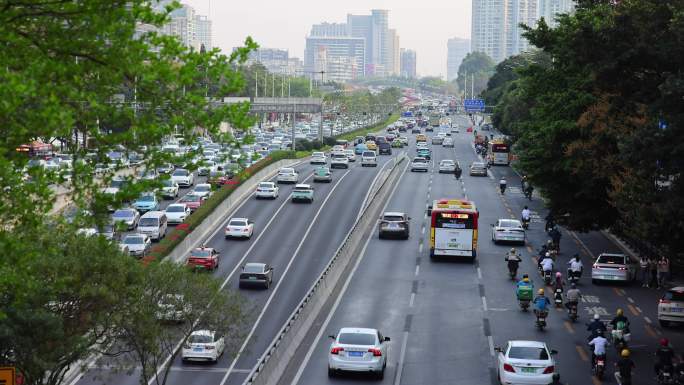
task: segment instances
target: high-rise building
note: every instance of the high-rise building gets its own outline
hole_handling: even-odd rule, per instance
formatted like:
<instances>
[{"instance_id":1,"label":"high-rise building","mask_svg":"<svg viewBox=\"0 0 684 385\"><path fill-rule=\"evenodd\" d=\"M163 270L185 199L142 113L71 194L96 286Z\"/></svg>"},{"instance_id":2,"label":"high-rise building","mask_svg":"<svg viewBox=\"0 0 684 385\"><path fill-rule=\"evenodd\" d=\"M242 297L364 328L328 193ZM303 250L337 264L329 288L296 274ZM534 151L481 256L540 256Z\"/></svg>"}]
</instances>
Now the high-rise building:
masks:
<instances>
[{"instance_id":1,"label":"high-rise building","mask_svg":"<svg viewBox=\"0 0 684 385\"><path fill-rule=\"evenodd\" d=\"M212 43L212 23L207 16L199 15L195 15L196 33L196 37L199 44L204 46L207 50L211 50L213 48Z\"/></svg>"},{"instance_id":2,"label":"high-rise building","mask_svg":"<svg viewBox=\"0 0 684 385\"><path fill-rule=\"evenodd\" d=\"M400 73L400 52L399 37L395 29L389 29L388 38L388 53L387 57L388 61L384 64L387 71L387 75L391 75L398 76Z\"/></svg>"},{"instance_id":3,"label":"high-rise building","mask_svg":"<svg viewBox=\"0 0 684 385\"><path fill-rule=\"evenodd\" d=\"M400 62L400 75L403 77L412 78L416 78L416 52L413 50L405 49L401 49Z\"/></svg>"},{"instance_id":4,"label":"high-rise building","mask_svg":"<svg viewBox=\"0 0 684 385\"><path fill-rule=\"evenodd\" d=\"M329 23L326 22L322 23L313 25L311 31L310 36L323 37L339 36L340 37L350 36L348 28L348 24L344 23Z\"/></svg>"},{"instance_id":5,"label":"high-rise building","mask_svg":"<svg viewBox=\"0 0 684 385\"><path fill-rule=\"evenodd\" d=\"M371 10L371 15L347 15L347 24L352 37L364 38L366 45L366 69L365 74L371 76L384 76L388 71L388 64L392 63L393 58L389 57L394 54L389 49L391 45L388 26L389 14L387 10L377 10Z\"/></svg>"},{"instance_id":6,"label":"high-rise building","mask_svg":"<svg viewBox=\"0 0 684 385\"><path fill-rule=\"evenodd\" d=\"M345 81L364 76L365 60L365 40L361 38L337 36L307 36L304 61L304 68L306 72L314 73L324 71L326 80Z\"/></svg>"},{"instance_id":7,"label":"high-rise building","mask_svg":"<svg viewBox=\"0 0 684 385\"><path fill-rule=\"evenodd\" d=\"M470 40L461 38L453 38L448 40L447 45L448 52L447 57L447 80L450 81L458 77L458 69L463 59L470 51Z\"/></svg>"},{"instance_id":8,"label":"high-rise building","mask_svg":"<svg viewBox=\"0 0 684 385\"><path fill-rule=\"evenodd\" d=\"M187 5L182 5L181 7L172 11L170 15L170 20L164 27L164 33L170 35L178 37L178 38L183 45L196 49L199 49L199 45L197 42L196 19L196 14L194 8Z\"/></svg>"},{"instance_id":9,"label":"high-rise building","mask_svg":"<svg viewBox=\"0 0 684 385\"><path fill-rule=\"evenodd\" d=\"M553 20L558 13L568 13L574 10L574 0L472 0L471 52L484 52L498 63L507 57L527 51L531 48L529 43L522 35L523 30L518 26L522 23L534 27L539 17L543 17L553 25Z\"/></svg>"},{"instance_id":10,"label":"high-rise building","mask_svg":"<svg viewBox=\"0 0 684 385\"><path fill-rule=\"evenodd\" d=\"M575 6L575 0L539 0L538 7L538 14L540 18L543 17L548 25L554 28L557 24L555 20L555 16L559 14L569 14L574 12Z\"/></svg>"}]
</instances>

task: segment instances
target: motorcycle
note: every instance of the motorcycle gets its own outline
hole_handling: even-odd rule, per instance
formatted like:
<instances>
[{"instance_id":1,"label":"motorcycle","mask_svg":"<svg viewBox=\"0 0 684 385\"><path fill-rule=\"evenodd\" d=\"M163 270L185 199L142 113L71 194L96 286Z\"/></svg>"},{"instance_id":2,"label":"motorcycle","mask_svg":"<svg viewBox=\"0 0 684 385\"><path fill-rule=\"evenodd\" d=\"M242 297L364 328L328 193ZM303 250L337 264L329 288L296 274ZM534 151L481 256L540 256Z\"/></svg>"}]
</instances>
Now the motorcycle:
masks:
<instances>
[{"instance_id":1,"label":"motorcycle","mask_svg":"<svg viewBox=\"0 0 684 385\"><path fill-rule=\"evenodd\" d=\"M543 271L543 276L545 284L548 286L551 284L552 279L552 275L551 271Z\"/></svg>"},{"instance_id":2,"label":"motorcycle","mask_svg":"<svg viewBox=\"0 0 684 385\"><path fill-rule=\"evenodd\" d=\"M517 274L517 273L519 266L519 262L515 261L508 261L507 259L507 264L510 278L515 281Z\"/></svg>"},{"instance_id":3,"label":"motorcycle","mask_svg":"<svg viewBox=\"0 0 684 385\"><path fill-rule=\"evenodd\" d=\"M568 308L568 315L571 321L574 322L578 319L578 307L577 303L571 303L571 304Z\"/></svg>"},{"instance_id":4,"label":"motorcycle","mask_svg":"<svg viewBox=\"0 0 684 385\"><path fill-rule=\"evenodd\" d=\"M675 383L674 373L674 369L672 365L665 365L658 370L657 380L659 385L674 385Z\"/></svg>"},{"instance_id":5,"label":"motorcycle","mask_svg":"<svg viewBox=\"0 0 684 385\"><path fill-rule=\"evenodd\" d=\"M567 273L568 281L572 284L576 284L578 283L582 273L581 271L577 272L574 272L570 269L568 269Z\"/></svg>"},{"instance_id":6,"label":"motorcycle","mask_svg":"<svg viewBox=\"0 0 684 385\"><path fill-rule=\"evenodd\" d=\"M522 226L525 230L529 229L530 218L524 218L523 216L522 221Z\"/></svg>"},{"instance_id":7,"label":"motorcycle","mask_svg":"<svg viewBox=\"0 0 684 385\"><path fill-rule=\"evenodd\" d=\"M536 326L539 330L543 330L546 326L546 318L548 314L548 312L544 311L543 312L537 311L536 314L536 319L535 324Z\"/></svg>"},{"instance_id":8,"label":"motorcycle","mask_svg":"<svg viewBox=\"0 0 684 385\"><path fill-rule=\"evenodd\" d=\"M625 329L613 329L611 332L612 343L616 349L616 351L618 354L624 349L628 347L627 346L631 336L630 333L625 333Z\"/></svg>"},{"instance_id":9,"label":"motorcycle","mask_svg":"<svg viewBox=\"0 0 684 385\"><path fill-rule=\"evenodd\" d=\"M593 375L598 379L601 380L603 377L605 371L606 361L606 356L604 355L600 355L595 357L594 362L592 368Z\"/></svg>"},{"instance_id":10,"label":"motorcycle","mask_svg":"<svg viewBox=\"0 0 684 385\"><path fill-rule=\"evenodd\" d=\"M526 312L528 310L531 301L527 299L519 299L519 305L521 309L521 310Z\"/></svg>"},{"instance_id":11,"label":"motorcycle","mask_svg":"<svg viewBox=\"0 0 684 385\"><path fill-rule=\"evenodd\" d=\"M632 385L631 377L630 379L623 379L620 374L619 371L616 371L614 375L617 383L619 385Z\"/></svg>"},{"instance_id":12,"label":"motorcycle","mask_svg":"<svg viewBox=\"0 0 684 385\"><path fill-rule=\"evenodd\" d=\"M555 306L559 308L562 307L563 303L563 293L562 289L558 288L554 290L554 302Z\"/></svg>"},{"instance_id":13,"label":"motorcycle","mask_svg":"<svg viewBox=\"0 0 684 385\"><path fill-rule=\"evenodd\" d=\"M532 188L528 188L530 187L523 189L524 195L530 202L532 199L532 195L533 191Z\"/></svg>"},{"instance_id":14,"label":"motorcycle","mask_svg":"<svg viewBox=\"0 0 684 385\"><path fill-rule=\"evenodd\" d=\"M500 187L500 191L502 195L505 193L506 188L506 184L501 184L499 185Z\"/></svg>"}]
</instances>

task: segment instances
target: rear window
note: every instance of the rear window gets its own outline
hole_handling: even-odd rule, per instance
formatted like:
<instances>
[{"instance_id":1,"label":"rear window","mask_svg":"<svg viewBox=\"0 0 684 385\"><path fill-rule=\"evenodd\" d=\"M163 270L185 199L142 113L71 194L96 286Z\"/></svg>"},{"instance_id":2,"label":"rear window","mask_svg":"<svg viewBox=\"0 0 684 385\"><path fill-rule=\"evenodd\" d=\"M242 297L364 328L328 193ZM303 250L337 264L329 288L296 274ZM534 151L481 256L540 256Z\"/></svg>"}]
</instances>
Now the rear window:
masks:
<instances>
[{"instance_id":1,"label":"rear window","mask_svg":"<svg viewBox=\"0 0 684 385\"><path fill-rule=\"evenodd\" d=\"M156 218L142 218L139 223L139 226L144 227L154 227L158 226L158 219Z\"/></svg>"},{"instance_id":2,"label":"rear window","mask_svg":"<svg viewBox=\"0 0 684 385\"><path fill-rule=\"evenodd\" d=\"M229 226L247 226L247 222L242 220L231 220L229 224Z\"/></svg>"},{"instance_id":3,"label":"rear window","mask_svg":"<svg viewBox=\"0 0 684 385\"><path fill-rule=\"evenodd\" d=\"M500 227L512 228L516 228L521 226L520 225L517 221L505 220L501 220L499 224Z\"/></svg>"},{"instance_id":4,"label":"rear window","mask_svg":"<svg viewBox=\"0 0 684 385\"><path fill-rule=\"evenodd\" d=\"M413 162L416 163L426 163L428 162L427 159L423 158L414 158Z\"/></svg>"},{"instance_id":5,"label":"rear window","mask_svg":"<svg viewBox=\"0 0 684 385\"><path fill-rule=\"evenodd\" d=\"M204 249L200 249L198 250L193 250L193 252L191 254L192 257L201 258L207 258L211 256L211 251L209 250Z\"/></svg>"},{"instance_id":6,"label":"rear window","mask_svg":"<svg viewBox=\"0 0 684 385\"><path fill-rule=\"evenodd\" d=\"M365 157L375 157L375 153L373 152L364 152L363 155Z\"/></svg>"},{"instance_id":7,"label":"rear window","mask_svg":"<svg viewBox=\"0 0 684 385\"><path fill-rule=\"evenodd\" d=\"M548 360L549 358L547 351L543 348L535 347L523 347L515 346L511 347L508 354L509 358L517 359L534 360Z\"/></svg>"},{"instance_id":8,"label":"rear window","mask_svg":"<svg viewBox=\"0 0 684 385\"><path fill-rule=\"evenodd\" d=\"M169 212L183 212L185 211L185 207L180 205L171 205L167 207L166 211Z\"/></svg>"},{"instance_id":9,"label":"rear window","mask_svg":"<svg viewBox=\"0 0 684 385\"><path fill-rule=\"evenodd\" d=\"M273 184L271 183L261 183L260 182L259 187L264 188L272 188L273 186Z\"/></svg>"},{"instance_id":10,"label":"rear window","mask_svg":"<svg viewBox=\"0 0 684 385\"><path fill-rule=\"evenodd\" d=\"M245 273L263 273L263 267L259 265L246 265L243 271Z\"/></svg>"},{"instance_id":11,"label":"rear window","mask_svg":"<svg viewBox=\"0 0 684 385\"><path fill-rule=\"evenodd\" d=\"M383 219L387 221L402 221L404 220L403 217L399 216L395 216L385 215Z\"/></svg>"},{"instance_id":12,"label":"rear window","mask_svg":"<svg viewBox=\"0 0 684 385\"><path fill-rule=\"evenodd\" d=\"M358 345L375 345L375 334L355 333L341 333L338 338L338 342L341 344Z\"/></svg>"},{"instance_id":13,"label":"rear window","mask_svg":"<svg viewBox=\"0 0 684 385\"><path fill-rule=\"evenodd\" d=\"M280 170L280 173L283 174L290 174L294 173L294 169L290 168L284 168Z\"/></svg>"},{"instance_id":14,"label":"rear window","mask_svg":"<svg viewBox=\"0 0 684 385\"><path fill-rule=\"evenodd\" d=\"M311 191L311 188L309 187L295 187L293 191L302 192L307 192Z\"/></svg>"},{"instance_id":15,"label":"rear window","mask_svg":"<svg viewBox=\"0 0 684 385\"><path fill-rule=\"evenodd\" d=\"M189 343L211 343L214 341L213 340L212 336L208 335L191 335L188 340Z\"/></svg>"},{"instance_id":16,"label":"rear window","mask_svg":"<svg viewBox=\"0 0 684 385\"><path fill-rule=\"evenodd\" d=\"M601 255L598 260L597 262L599 263L612 264L621 264L619 265L625 264L625 257L620 255Z\"/></svg>"},{"instance_id":17,"label":"rear window","mask_svg":"<svg viewBox=\"0 0 684 385\"><path fill-rule=\"evenodd\" d=\"M663 299L671 301L684 302L684 292L674 291L670 291L666 292L663 298Z\"/></svg>"}]
</instances>

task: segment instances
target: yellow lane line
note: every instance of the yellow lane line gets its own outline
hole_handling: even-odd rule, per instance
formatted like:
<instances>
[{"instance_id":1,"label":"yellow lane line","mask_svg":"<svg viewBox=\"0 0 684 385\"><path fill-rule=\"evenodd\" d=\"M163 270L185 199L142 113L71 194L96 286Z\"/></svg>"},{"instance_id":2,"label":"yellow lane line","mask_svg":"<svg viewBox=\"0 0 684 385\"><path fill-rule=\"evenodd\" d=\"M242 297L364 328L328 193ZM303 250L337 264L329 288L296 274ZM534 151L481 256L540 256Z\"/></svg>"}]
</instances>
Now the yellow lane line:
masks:
<instances>
[{"instance_id":1,"label":"yellow lane line","mask_svg":"<svg viewBox=\"0 0 684 385\"><path fill-rule=\"evenodd\" d=\"M589 361L589 357L587 352L585 351L584 347L580 346L581 345L576 345L576 349L580 357L583 361L587 362Z\"/></svg>"},{"instance_id":2,"label":"yellow lane line","mask_svg":"<svg viewBox=\"0 0 684 385\"><path fill-rule=\"evenodd\" d=\"M564 321L564 326L566 329L570 334L574 334L575 332L573 327L571 323L567 321Z\"/></svg>"}]
</instances>

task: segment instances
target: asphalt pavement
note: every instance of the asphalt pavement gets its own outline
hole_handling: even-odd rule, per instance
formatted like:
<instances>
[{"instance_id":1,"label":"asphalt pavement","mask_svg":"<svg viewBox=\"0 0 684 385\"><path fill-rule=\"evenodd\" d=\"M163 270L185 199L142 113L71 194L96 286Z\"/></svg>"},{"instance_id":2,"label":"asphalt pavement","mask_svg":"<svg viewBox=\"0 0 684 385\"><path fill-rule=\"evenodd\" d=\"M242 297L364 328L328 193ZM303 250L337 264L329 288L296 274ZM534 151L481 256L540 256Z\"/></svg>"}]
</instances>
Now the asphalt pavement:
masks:
<instances>
[{"instance_id":1,"label":"asphalt pavement","mask_svg":"<svg viewBox=\"0 0 684 385\"><path fill-rule=\"evenodd\" d=\"M438 174L434 168L428 173L405 173L386 210L407 212L412 218L410 240L381 240L373 234L347 288L335 306L321 335L335 334L340 328L350 326L379 328L383 334L392 338L384 384L497 384L495 348L515 339L545 341L551 349L557 350L556 365L563 384L615 384L611 369L602 381L591 376L585 324L596 313L605 321L612 319L617 308L622 308L631 321L632 337L630 348L637 367L634 373L634 384L654 384L652 357L659 339L666 335L676 348L683 346L684 335L679 327L661 329L657 324L657 302L663 291L642 288L639 284L592 284L590 277L591 264L600 252L621 252L620 248L600 232L580 234L564 230L557 266L564 272L567 261L578 252L586 268L579 285L583 298L580 307L580 319L575 323L570 322L565 311L559 309L551 311L546 331L535 329L533 313L519 310L515 297L515 283L508 278L504 255L513 246L525 257L518 274L529 273L537 288L544 285L536 269L535 252L548 238L544 231L545 208L536 194L530 202L522 194L519 175L509 166L492 167L487 177L470 177L466 169L472 161L479 160L472 145L473 135L462 129L470 123L462 115L454 120L462 127L460 134L454 134L455 149L433 146L433 165L444 159L458 159L464 170L461 184L450 175ZM428 253L429 221L425 214L426 204L434 199L461 197L475 201L480 213L478 256L476 263L461 261L431 261ZM366 376L346 375L331 379L327 378L327 357L330 340L321 337L310 348L307 355L286 377L292 384L341 384L374 381ZM518 218L525 204L534 212L525 246L495 245L491 240L490 225L500 218ZM509 187L503 196L499 193L498 179L505 175ZM609 347L608 358L609 369L617 358L616 350Z\"/></svg>"}]
</instances>

